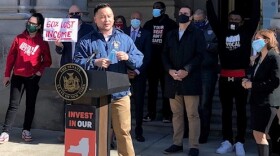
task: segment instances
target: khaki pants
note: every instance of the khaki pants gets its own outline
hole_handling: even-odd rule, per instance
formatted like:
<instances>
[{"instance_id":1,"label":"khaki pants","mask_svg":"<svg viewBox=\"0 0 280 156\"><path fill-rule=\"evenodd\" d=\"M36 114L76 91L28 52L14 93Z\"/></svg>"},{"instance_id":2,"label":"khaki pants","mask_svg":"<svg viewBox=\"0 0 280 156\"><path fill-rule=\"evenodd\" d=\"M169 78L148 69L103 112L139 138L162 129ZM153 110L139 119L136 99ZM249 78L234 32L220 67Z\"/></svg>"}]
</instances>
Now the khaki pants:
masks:
<instances>
[{"instance_id":1,"label":"khaki pants","mask_svg":"<svg viewBox=\"0 0 280 156\"><path fill-rule=\"evenodd\" d=\"M117 142L117 147L118 155L121 156L135 156L135 154L131 136L130 134L131 126L131 121L130 102L130 97L128 96L126 96L122 98L117 100L113 100L111 104L112 110L112 121L113 129L115 133Z\"/></svg>"},{"instance_id":2,"label":"khaki pants","mask_svg":"<svg viewBox=\"0 0 280 156\"><path fill-rule=\"evenodd\" d=\"M198 110L199 100L199 96L185 96L177 95L176 94L175 99L170 99L170 104L173 115L172 121L174 134L173 137L173 144L180 146L184 145L183 144L184 126L184 107L186 110L188 119L189 129L189 148L198 148L199 143L198 142L199 137L200 133L200 120Z\"/></svg>"}]
</instances>

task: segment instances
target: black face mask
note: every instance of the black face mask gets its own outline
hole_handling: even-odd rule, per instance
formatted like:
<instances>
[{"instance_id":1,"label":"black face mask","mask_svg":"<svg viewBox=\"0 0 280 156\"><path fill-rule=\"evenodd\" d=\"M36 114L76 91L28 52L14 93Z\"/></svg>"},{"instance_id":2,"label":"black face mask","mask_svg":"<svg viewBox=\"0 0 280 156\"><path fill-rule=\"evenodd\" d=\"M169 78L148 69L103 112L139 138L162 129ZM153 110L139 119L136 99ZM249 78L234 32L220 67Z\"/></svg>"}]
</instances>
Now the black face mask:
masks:
<instances>
[{"instance_id":1,"label":"black face mask","mask_svg":"<svg viewBox=\"0 0 280 156\"><path fill-rule=\"evenodd\" d=\"M179 14L178 22L181 23L185 23L189 22L189 16L182 14L180 16Z\"/></svg>"},{"instance_id":2,"label":"black face mask","mask_svg":"<svg viewBox=\"0 0 280 156\"><path fill-rule=\"evenodd\" d=\"M233 30L237 30L239 26L239 23L235 22L229 22L228 29Z\"/></svg>"}]
</instances>

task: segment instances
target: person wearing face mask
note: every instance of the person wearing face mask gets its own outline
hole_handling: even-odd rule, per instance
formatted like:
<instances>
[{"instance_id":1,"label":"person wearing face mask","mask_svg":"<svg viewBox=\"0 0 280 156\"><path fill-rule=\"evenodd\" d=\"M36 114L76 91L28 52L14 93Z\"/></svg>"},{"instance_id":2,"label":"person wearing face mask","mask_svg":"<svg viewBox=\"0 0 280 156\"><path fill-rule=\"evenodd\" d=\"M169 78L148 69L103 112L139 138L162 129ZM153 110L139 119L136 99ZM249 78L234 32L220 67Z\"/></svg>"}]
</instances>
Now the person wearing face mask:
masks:
<instances>
[{"instance_id":1,"label":"person wearing face mask","mask_svg":"<svg viewBox=\"0 0 280 156\"><path fill-rule=\"evenodd\" d=\"M215 90L215 88L218 76L218 49L217 51L218 45L216 36L214 33L207 19L205 11L201 9L197 9L194 13L193 18L193 22L197 27L203 31L207 44L206 52L205 50L204 55L201 69L202 83L203 91L201 96L200 97L200 101L199 110L201 122L201 131L199 141L199 143L205 143L207 142L210 131L210 124L212 112L212 103Z\"/></svg>"},{"instance_id":2,"label":"person wearing face mask","mask_svg":"<svg viewBox=\"0 0 280 156\"><path fill-rule=\"evenodd\" d=\"M191 22L192 18L192 9L188 6L183 6L179 11L179 15L178 20L179 24L179 28L173 30L168 33L163 51L162 57L165 74L165 86L164 95L169 98L171 108L173 115L172 119L173 131L173 144L168 148L164 150L164 154L174 153L183 151L184 122L184 113L186 112L188 118L189 132L189 149L188 156L199 156L199 151L200 121L198 110L199 102L199 97L202 93L201 70L201 65L203 58L203 54L206 50L206 41L202 31Z\"/></svg>"},{"instance_id":3,"label":"person wearing face mask","mask_svg":"<svg viewBox=\"0 0 280 156\"><path fill-rule=\"evenodd\" d=\"M157 107L156 107L158 95L158 86L160 82L162 93L162 110L163 122L171 122L171 112L169 103L168 99L163 96L164 84L164 72L162 64L162 60L160 58L163 50L163 46L165 41L167 32L178 27L175 21L169 18L167 14L165 14L166 7L163 2L154 2L153 7L152 15L153 13L153 18L144 24L143 28L147 30L151 33L152 37L152 48L151 59L150 63L148 67L148 99L147 106L148 111L147 115L143 119L143 121L148 122L155 120L156 118Z\"/></svg>"},{"instance_id":4,"label":"person wearing face mask","mask_svg":"<svg viewBox=\"0 0 280 156\"><path fill-rule=\"evenodd\" d=\"M121 15L117 15L119 16L116 16L114 22L115 20L114 25L115 27L121 30L127 29L128 28L127 25L125 17Z\"/></svg>"},{"instance_id":5,"label":"person wearing face mask","mask_svg":"<svg viewBox=\"0 0 280 156\"><path fill-rule=\"evenodd\" d=\"M56 41L55 42L56 47L55 49L58 54L61 55L60 66L62 66L68 63L72 63L73 61L73 56L75 49L75 42L61 42L58 40ZM69 11L67 17L70 18L76 18L79 20L78 27L78 36L77 40L78 40L85 35L91 32L91 31L95 31L93 25L88 24L82 21L81 16L82 18L82 13L80 9L77 5L72 5L69 9Z\"/></svg>"},{"instance_id":6,"label":"person wearing face mask","mask_svg":"<svg viewBox=\"0 0 280 156\"><path fill-rule=\"evenodd\" d=\"M228 26L224 27L222 26L215 13L212 0L206 0L207 16L212 28L218 39L218 49L221 68L219 80L219 94L222 107L222 131L223 141L220 146L216 151L216 153L223 154L235 150L236 156L245 156L245 152L244 147L247 123L246 107L247 101L248 91L241 86L242 79L246 77L246 71L250 65L251 45L251 40L257 28L260 18L260 0L257 0L251 3L251 8L250 19L245 21L241 13L236 10L230 12L228 16ZM234 139L232 120L233 104L235 104L236 111L237 118L236 116L237 132L236 136Z\"/></svg>"},{"instance_id":7,"label":"person wearing face mask","mask_svg":"<svg viewBox=\"0 0 280 156\"><path fill-rule=\"evenodd\" d=\"M43 31L44 19L41 13L33 13L26 23L26 28L23 33L16 36L12 44L9 52L7 58L6 67L4 75L3 84L7 88L10 84L10 95L9 106L8 108L0 137L0 143L4 143L9 141L9 133L16 118L17 111L20 106L20 102L22 98L24 91L26 95L26 105L24 121L22 133L22 139L27 142L32 141L32 136L30 131L34 116L35 112L35 108L36 100L39 89L39 81L43 73L45 68L50 66L52 62L50 52L49 46L48 42L43 41L42 33Z\"/></svg>"},{"instance_id":8,"label":"person wearing face mask","mask_svg":"<svg viewBox=\"0 0 280 156\"><path fill-rule=\"evenodd\" d=\"M270 119L275 119L271 117L271 109L273 109L274 103L279 103L279 92L274 91L279 88L280 72L280 58L279 54L278 43L275 36L273 31L265 29L262 29L257 32L252 43L252 47L255 51L260 53L255 60L251 72L251 79L242 79L242 86L246 89L250 89L251 91L249 100L251 112L251 126L253 130L253 135L257 144L258 148L258 152L259 156L267 156L271 155L269 149L271 145L269 141L270 137L268 134L270 126ZM277 98L271 98L272 96ZM278 95L274 94L278 93Z\"/></svg>"},{"instance_id":9,"label":"person wearing face mask","mask_svg":"<svg viewBox=\"0 0 280 156\"><path fill-rule=\"evenodd\" d=\"M151 40L151 34L146 30L142 28L141 29L142 15L140 12L136 11L132 13L131 14L131 26L127 29L124 30L125 33L131 37L138 50L142 52L144 55L143 63L141 67L134 70L128 70L128 76L129 76L132 88L132 98L134 103L135 109L135 121L136 119L135 136L136 140L140 142L144 142L146 140L143 136L143 130L142 125L144 101L145 97L146 90L147 72L147 68L150 62L151 48L152 43Z\"/></svg>"},{"instance_id":10,"label":"person wearing face mask","mask_svg":"<svg viewBox=\"0 0 280 156\"><path fill-rule=\"evenodd\" d=\"M55 46L56 44L55 50L57 53L57 54L61 55L60 64L60 66L62 66L68 63L72 63L73 61L73 57L75 49L76 43L77 42L61 42L58 40L56 41L55 42ZM77 5L72 5L69 9L69 11L67 17L70 18L77 18L78 20L78 36L77 40L78 40L84 36L92 31L95 31L94 26L86 23L85 23L81 20L82 14L81 10L80 9ZM64 135L58 137L58 140L62 142L64 142ZM64 104L69 104L72 102L66 101L64 101ZM65 117L63 114L63 118Z\"/></svg>"}]
</instances>

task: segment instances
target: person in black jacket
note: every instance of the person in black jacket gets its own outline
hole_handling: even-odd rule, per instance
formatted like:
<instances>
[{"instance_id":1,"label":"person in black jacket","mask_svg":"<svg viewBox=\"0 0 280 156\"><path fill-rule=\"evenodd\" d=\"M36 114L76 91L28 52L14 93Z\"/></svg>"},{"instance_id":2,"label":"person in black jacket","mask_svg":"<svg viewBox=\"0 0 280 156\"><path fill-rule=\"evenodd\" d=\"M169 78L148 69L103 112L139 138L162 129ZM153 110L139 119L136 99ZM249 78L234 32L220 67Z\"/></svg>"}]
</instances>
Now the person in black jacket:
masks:
<instances>
[{"instance_id":1,"label":"person in black jacket","mask_svg":"<svg viewBox=\"0 0 280 156\"><path fill-rule=\"evenodd\" d=\"M251 79L243 79L242 86L246 89L251 89L251 93L249 102L251 107L251 124L253 131L253 135L258 146L258 150L259 156L268 156L272 154L269 151L269 144L268 140L271 137L268 135L269 129L267 129L268 124L271 116L271 111L270 107L274 101L270 97L275 89L279 86L280 70L280 59L278 47L278 43L275 36L274 31L264 29L257 32L254 39L252 43L253 51L260 52L259 56L255 59L251 73Z\"/></svg>"},{"instance_id":2,"label":"person in black jacket","mask_svg":"<svg viewBox=\"0 0 280 156\"><path fill-rule=\"evenodd\" d=\"M166 153L175 153L183 150L184 121L184 114L185 110L187 113L189 128L189 156L199 156L198 142L200 133L200 120L198 111L199 101L199 96L202 92L201 71L201 65L204 53L206 49L206 43L204 35L201 30L191 23L192 14L191 7L185 6L179 10L179 28L173 30L168 33L162 57L165 74L165 86L164 95L169 98L171 109L173 114L172 121L174 134L173 135L173 144L163 152Z\"/></svg>"},{"instance_id":3,"label":"person in black jacket","mask_svg":"<svg viewBox=\"0 0 280 156\"><path fill-rule=\"evenodd\" d=\"M153 18L144 24L143 28L149 31L152 35L152 46L151 61L148 67L148 113L143 119L143 121L148 122L154 120L156 117L156 106L158 94L158 85L160 81L161 88L163 94L164 88L164 75L162 63L161 59L161 55L163 50L163 46L166 36L167 32L173 29L178 28L176 22L169 18L167 14L165 14L166 7L163 2L155 2L153 5ZM163 118L162 122L171 122L171 114L169 102L167 98L164 98L162 94L163 99L162 112Z\"/></svg>"},{"instance_id":4,"label":"person in black jacket","mask_svg":"<svg viewBox=\"0 0 280 156\"><path fill-rule=\"evenodd\" d=\"M151 49L152 42L151 41L151 33L141 27L142 15L140 12L136 11L131 14L131 26L124 30L124 32L132 38L138 50L142 52L144 55L143 63L141 67L137 69L133 70L128 70L128 73L132 87L132 96L134 100L135 110L135 115L136 123L135 130L136 140L140 142L144 142L146 140L143 136L143 130L142 125L144 101L145 97L146 90L147 72L147 67L150 61Z\"/></svg>"},{"instance_id":5,"label":"person in black jacket","mask_svg":"<svg viewBox=\"0 0 280 156\"><path fill-rule=\"evenodd\" d=\"M55 43L56 47L56 52L61 55L60 67L61 66L65 65L63 64L72 63L73 61L73 56L75 48L75 44L77 43L71 42L60 42L58 39ZM82 14L81 10L80 9L77 5L73 5L69 8L68 17L71 18L75 18L79 19L79 27L78 36L78 40L85 35L89 33L94 30L94 27L91 25L86 23L81 20Z\"/></svg>"},{"instance_id":6,"label":"person in black jacket","mask_svg":"<svg viewBox=\"0 0 280 156\"><path fill-rule=\"evenodd\" d=\"M59 40L55 41L55 43L56 46L55 49L58 54L61 55L60 66L62 66L68 63L72 63L73 61L73 59L75 48L76 43L74 42L61 42ZM75 18L79 19L78 28L79 26L78 33L78 40L84 36L92 31L94 31L94 27L92 25L84 23L81 19L82 13L80 9L77 5L73 5L69 8L68 17L71 18ZM62 142L64 142L64 135L58 137L58 140ZM64 108L65 106L65 104L71 104L71 102L65 100L64 103ZM65 117L64 115L63 118ZM63 109L65 110L65 108Z\"/></svg>"},{"instance_id":7,"label":"person in black jacket","mask_svg":"<svg viewBox=\"0 0 280 156\"><path fill-rule=\"evenodd\" d=\"M222 129L223 141L220 147L216 151L216 153L223 154L232 151L234 147L237 156L245 156L245 151L243 145L245 141L245 137L247 124L246 119L246 108L248 91L242 87L241 83L242 79L246 77L246 69L249 67L251 51L251 40L259 23L260 17L260 0L257 0L252 3L251 14L250 19L245 21L241 13L235 10L229 13L228 18L228 25L221 25L221 24L216 15L213 7L212 0L206 0L207 13L209 21L215 34L216 34L218 41L218 49L221 68L219 82L219 94L222 107ZM233 105L233 101L235 101L237 116L237 134L234 140L233 138L232 117Z\"/></svg>"},{"instance_id":8,"label":"person in black jacket","mask_svg":"<svg viewBox=\"0 0 280 156\"><path fill-rule=\"evenodd\" d=\"M207 48L204 54L201 70L202 82L202 95L200 96L200 100L199 111L201 123L201 131L199 141L199 143L205 143L207 142L210 131L210 124L212 113L212 109L213 97L215 92L215 88L218 76L218 51L217 49L218 45L216 36L213 31L207 19L206 13L204 10L198 9L194 12L193 19L193 21L196 26L203 31L207 44Z\"/></svg>"}]
</instances>

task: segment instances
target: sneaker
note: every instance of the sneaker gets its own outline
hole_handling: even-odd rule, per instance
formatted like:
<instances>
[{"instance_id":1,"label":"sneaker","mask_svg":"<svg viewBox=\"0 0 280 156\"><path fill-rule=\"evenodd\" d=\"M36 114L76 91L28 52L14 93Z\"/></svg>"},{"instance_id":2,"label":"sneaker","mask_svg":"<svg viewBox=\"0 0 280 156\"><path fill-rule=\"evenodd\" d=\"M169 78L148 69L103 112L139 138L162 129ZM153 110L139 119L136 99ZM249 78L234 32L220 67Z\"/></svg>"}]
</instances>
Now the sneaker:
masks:
<instances>
[{"instance_id":1,"label":"sneaker","mask_svg":"<svg viewBox=\"0 0 280 156\"><path fill-rule=\"evenodd\" d=\"M143 119L144 122L150 122L156 119L154 118L156 117L153 117L149 114L147 114Z\"/></svg>"},{"instance_id":2,"label":"sneaker","mask_svg":"<svg viewBox=\"0 0 280 156\"><path fill-rule=\"evenodd\" d=\"M227 140L223 142L222 142L220 147L216 150L216 153L220 154L224 154L230 152L232 152L233 148L231 143Z\"/></svg>"},{"instance_id":3,"label":"sneaker","mask_svg":"<svg viewBox=\"0 0 280 156\"><path fill-rule=\"evenodd\" d=\"M188 155L189 156L198 156L199 154L199 149L195 148L190 148Z\"/></svg>"},{"instance_id":4,"label":"sneaker","mask_svg":"<svg viewBox=\"0 0 280 156\"><path fill-rule=\"evenodd\" d=\"M243 143L238 142L234 144L234 148L236 153L236 156L245 156L245 152L244 148Z\"/></svg>"},{"instance_id":5,"label":"sneaker","mask_svg":"<svg viewBox=\"0 0 280 156\"><path fill-rule=\"evenodd\" d=\"M33 141L32 140L31 132L27 130L23 130L22 133L22 139L27 142Z\"/></svg>"},{"instance_id":6,"label":"sneaker","mask_svg":"<svg viewBox=\"0 0 280 156\"><path fill-rule=\"evenodd\" d=\"M173 153L182 152L183 150L183 146L173 145L172 144L169 148L165 149L163 153L165 154L169 154Z\"/></svg>"},{"instance_id":7,"label":"sneaker","mask_svg":"<svg viewBox=\"0 0 280 156\"><path fill-rule=\"evenodd\" d=\"M162 122L165 123L171 123L171 120L168 118L163 118Z\"/></svg>"},{"instance_id":8,"label":"sneaker","mask_svg":"<svg viewBox=\"0 0 280 156\"><path fill-rule=\"evenodd\" d=\"M0 142L1 144L9 141L9 134L5 132L2 132L0 136Z\"/></svg>"}]
</instances>

